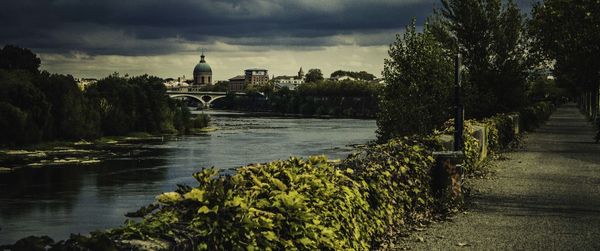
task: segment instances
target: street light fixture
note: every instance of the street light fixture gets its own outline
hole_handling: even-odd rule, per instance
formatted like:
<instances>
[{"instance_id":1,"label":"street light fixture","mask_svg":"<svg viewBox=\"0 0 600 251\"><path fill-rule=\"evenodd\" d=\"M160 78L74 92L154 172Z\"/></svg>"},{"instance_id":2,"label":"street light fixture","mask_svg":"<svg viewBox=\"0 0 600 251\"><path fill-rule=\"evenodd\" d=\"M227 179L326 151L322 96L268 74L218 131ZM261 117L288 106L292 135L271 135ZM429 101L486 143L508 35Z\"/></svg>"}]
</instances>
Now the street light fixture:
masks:
<instances>
[{"instance_id":1,"label":"street light fixture","mask_svg":"<svg viewBox=\"0 0 600 251\"><path fill-rule=\"evenodd\" d=\"M461 56L460 52L457 52L454 62L455 64L455 109L454 128L455 126L454 139L454 151L458 151L462 152L464 148L463 136L464 126L464 109L463 105L461 101L461 78L460 74L461 60Z\"/></svg>"}]
</instances>

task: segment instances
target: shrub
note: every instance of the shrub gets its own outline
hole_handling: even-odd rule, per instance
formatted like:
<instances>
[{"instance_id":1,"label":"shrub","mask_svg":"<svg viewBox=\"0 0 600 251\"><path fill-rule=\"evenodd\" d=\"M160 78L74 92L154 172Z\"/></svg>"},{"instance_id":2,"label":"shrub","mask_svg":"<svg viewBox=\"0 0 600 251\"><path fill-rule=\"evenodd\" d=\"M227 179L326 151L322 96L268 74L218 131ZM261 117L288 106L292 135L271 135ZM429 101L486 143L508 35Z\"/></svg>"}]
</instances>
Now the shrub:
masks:
<instances>
[{"instance_id":1,"label":"shrub","mask_svg":"<svg viewBox=\"0 0 600 251\"><path fill-rule=\"evenodd\" d=\"M130 221L123 227L111 231L112 238L121 239L166 240L175 248L192 247L199 249L207 248L232 250L247 249L290 249L363 250L373 248L385 234L408 221L413 221L430 216L433 200L430 189L430 172L435 162L431 153L432 140L398 139L382 145L374 146L351 156L339 164L334 164L322 156L305 159L293 158L287 160L240 167L233 176L220 176L216 169L205 169L193 175L199 183L196 187L181 186L176 191L161 194L157 198L158 210L144 208L140 211L153 211L138 223Z\"/></svg>"},{"instance_id":2,"label":"shrub","mask_svg":"<svg viewBox=\"0 0 600 251\"><path fill-rule=\"evenodd\" d=\"M489 127L489 131L488 144L492 151L496 151L508 148L512 142L518 141L518 135L515 134L515 130L513 120L510 115L506 114L499 114L487 119L483 121Z\"/></svg>"},{"instance_id":3,"label":"shrub","mask_svg":"<svg viewBox=\"0 0 600 251\"><path fill-rule=\"evenodd\" d=\"M190 122L191 122L190 128L202 128L207 127L210 121L210 116L206 114L202 113L201 114L197 114Z\"/></svg>"},{"instance_id":4,"label":"shrub","mask_svg":"<svg viewBox=\"0 0 600 251\"><path fill-rule=\"evenodd\" d=\"M519 112L520 118L520 126L525 130L532 130L538 127L541 123L549 118L555 108L554 104L548 101L541 101L543 102L538 102L530 106L523 109Z\"/></svg>"}]
</instances>

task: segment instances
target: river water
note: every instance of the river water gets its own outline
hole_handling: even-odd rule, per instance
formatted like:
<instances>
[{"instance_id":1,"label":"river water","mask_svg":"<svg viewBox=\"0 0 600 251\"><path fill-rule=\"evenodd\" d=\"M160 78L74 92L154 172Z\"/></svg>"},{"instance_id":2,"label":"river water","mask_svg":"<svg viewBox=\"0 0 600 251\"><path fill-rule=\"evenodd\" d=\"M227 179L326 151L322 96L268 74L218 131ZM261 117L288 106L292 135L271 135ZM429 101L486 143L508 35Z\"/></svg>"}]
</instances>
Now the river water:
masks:
<instances>
[{"instance_id":1,"label":"river water","mask_svg":"<svg viewBox=\"0 0 600 251\"><path fill-rule=\"evenodd\" d=\"M0 173L0 244L9 244L29 235L47 235L56 240L67 238L70 233L87 233L94 230L119 226L127 218L123 215L151 202L158 193L175 190L177 184L195 185L192 174L203 167L215 166L230 172L236 167L250 163L264 162L279 159L286 159L290 156L304 156L324 154L333 159L343 158L351 152L353 145L366 143L375 139L376 124L374 120L258 117L226 112L212 112L212 126L219 129L204 135L178 137L162 142L140 145L144 150L132 157L113 159L92 165L69 165L35 168L24 168L8 173Z\"/></svg>"}]
</instances>

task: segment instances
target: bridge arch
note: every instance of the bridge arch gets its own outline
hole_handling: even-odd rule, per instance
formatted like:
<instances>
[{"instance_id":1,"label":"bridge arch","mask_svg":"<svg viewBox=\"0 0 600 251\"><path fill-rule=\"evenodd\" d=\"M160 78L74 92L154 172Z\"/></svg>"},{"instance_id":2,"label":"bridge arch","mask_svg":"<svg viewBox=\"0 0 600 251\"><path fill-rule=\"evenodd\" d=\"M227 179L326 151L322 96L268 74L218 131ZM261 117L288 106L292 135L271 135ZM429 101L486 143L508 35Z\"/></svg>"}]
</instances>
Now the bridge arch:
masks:
<instances>
[{"instance_id":1,"label":"bridge arch","mask_svg":"<svg viewBox=\"0 0 600 251\"><path fill-rule=\"evenodd\" d=\"M172 94L174 95L169 95L170 98L186 97L194 99L202 103L203 107L207 107L207 102L206 102L200 97L195 95L187 94Z\"/></svg>"},{"instance_id":2,"label":"bridge arch","mask_svg":"<svg viewBox=\"0 0 600 251\"><path fill-rule=\"evenodd\" d=\"M206 107L210 107L215 100L221 99L227 97L224 95L219 95L217 96L209 96L212 98L208 101L207 101L206 105L208 106Z\"/></svg>"}]
</instances>

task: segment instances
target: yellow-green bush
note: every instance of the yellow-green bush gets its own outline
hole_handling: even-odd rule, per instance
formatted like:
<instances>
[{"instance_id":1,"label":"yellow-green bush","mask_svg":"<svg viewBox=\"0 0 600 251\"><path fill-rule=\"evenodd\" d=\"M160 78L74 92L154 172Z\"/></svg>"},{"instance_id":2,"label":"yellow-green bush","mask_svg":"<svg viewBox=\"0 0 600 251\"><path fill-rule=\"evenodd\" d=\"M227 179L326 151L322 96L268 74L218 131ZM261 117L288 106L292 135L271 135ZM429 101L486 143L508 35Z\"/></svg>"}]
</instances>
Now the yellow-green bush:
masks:
<instances>
[{"instance_id":1,"label":"yellow-green bush","mask_svg":"<svg viewBox=\"0 0 600 251\"><path fill-rule=\"evenodd\" d=\"M114 239L164 240L176 248L187 248L229 250L301 249L306 250L366 250L371 248L391 229L405 223L427 217L430 213L433 200L430 189L430 173L434 160L429 146L419 140L401 139L372 147L352 156L338 164L334 164L322 156L305 159L291 158L287 160L240 167L233 176L222 176L214 169L205 169L194 175L199 184L195 187L180 186L179 190L157 195L158 210L146 215L140 223L130 221L123 227L110 231Z\"/></svg>"}]
</instances>

